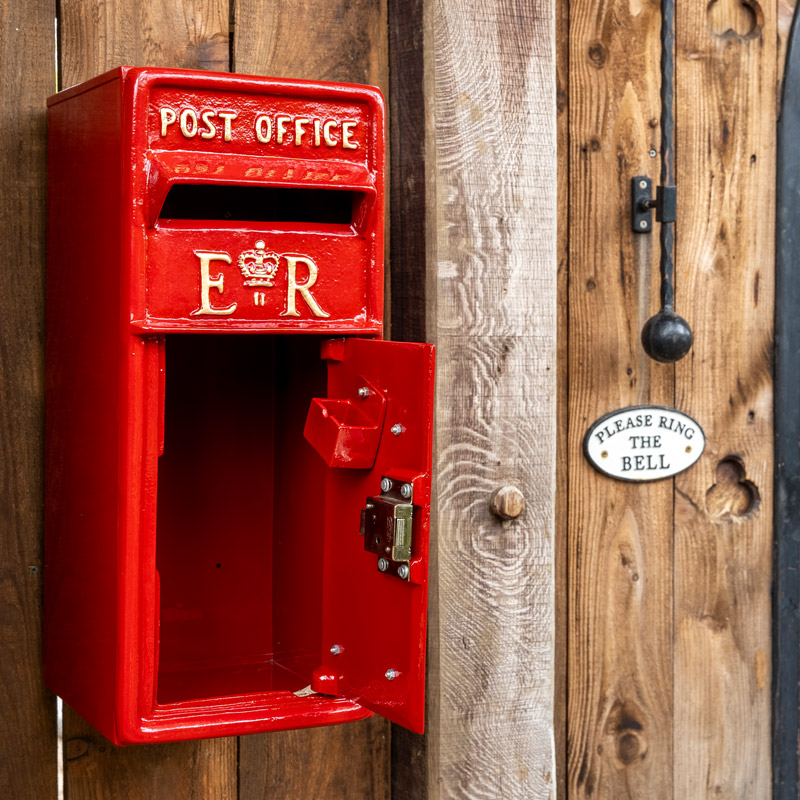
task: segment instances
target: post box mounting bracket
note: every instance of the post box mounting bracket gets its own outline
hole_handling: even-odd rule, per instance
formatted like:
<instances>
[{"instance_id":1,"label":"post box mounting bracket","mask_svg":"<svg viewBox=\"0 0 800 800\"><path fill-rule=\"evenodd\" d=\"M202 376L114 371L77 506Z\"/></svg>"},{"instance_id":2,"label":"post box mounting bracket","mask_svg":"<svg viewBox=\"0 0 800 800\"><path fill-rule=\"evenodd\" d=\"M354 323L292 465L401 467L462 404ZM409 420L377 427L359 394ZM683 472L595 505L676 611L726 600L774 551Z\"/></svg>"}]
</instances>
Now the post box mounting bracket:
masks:
<instances>
[{"instance_id":1,"label":"post box mounting bracket","mask_svg":"<svg viewBox=\"0 0 800 800\"><path fill-rule=\"evenodd\" d=\"M364 538L364 549L379 556L377 564L378 570L406 581L410 580L410 567L413 513L413 484L383 476L381 482L381 495L366 498L366 506L361 513L360 533Z\"/></svg>"}]
</instances>

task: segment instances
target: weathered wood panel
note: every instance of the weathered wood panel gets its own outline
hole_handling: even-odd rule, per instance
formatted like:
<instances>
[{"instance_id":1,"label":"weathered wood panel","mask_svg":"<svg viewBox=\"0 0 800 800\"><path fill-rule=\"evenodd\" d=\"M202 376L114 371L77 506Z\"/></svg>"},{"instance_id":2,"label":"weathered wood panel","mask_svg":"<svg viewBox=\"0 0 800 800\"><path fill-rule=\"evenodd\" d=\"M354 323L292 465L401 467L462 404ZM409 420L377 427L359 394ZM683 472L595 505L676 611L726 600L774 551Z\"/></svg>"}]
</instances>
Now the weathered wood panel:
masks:
<instances>
[{"instance_id":1,"label":"weathered wood panel","mask_svg":"<svg viewBox=\"0 0 800 800\"><path fill-rule=\"evenodd\" d=\"M4 646L0 665L0 796L12 798L52 798L56 792L56 744L55 701L41 681L41 628L43 488L43 402L46 157L44 99L55 89L53 20L56 5L46 0L0 4L0 85L3 95L0 118L3 134L0 156L2 255L0 269L0 527L0 634Z\"/></svg>"},{"instance_id":2,"label":"weathered wood panel","mask_svg":"<svg viewBox=\"0 0 800 800\"><path fill-rule=\"evenodd\" d=\"M606 412L623 406L650 403L673 405L673 367L652 362L643 352L639 336L644 323L657 309L657 236L634 236L630 229L630 178L638 174L658 178L660 161L649 153L659 151L659 17L657 4L622 0L602 4L592 0L570 0L569 187L569 524L568 785L570 798L671 798L672 790L672 481L643 485L618 483L593 471L582 455L582 439L588 426Z\"/></svg>"},{"instance_id":3,"label":"weathered wood panel","mask_svg":"<svg viewBox=\"0 0 800 800\"><path fill-rule=\"evenodd\" d=\"M423 739L406 738L402 759L395 750L394 787L398 797L546 797L554 795L553 702L553 539L555 448L556 174L554 4L546 1L517 4L432 1L417 6L393 42L398 63L411 61L412 69L391 76L395 103L404 124L426 125L424 188L417 164L395 186L400 209L426 202L425 232L395 227L396 242L410 236L409 261L400 247L393 248L393 271L398 280L426 280L426 284L407 291L409 307L396 309L393 317L419 313L409 303L424 297L426 318L415 317L406 329L437 344L436 494L433 524L427 733ZM489 499L495 487L516 484L526 496L528 510L515 521L501 522L489 514ZM419 140L412 132L408 151L416 160L422 156ZM405 145L402 128L393 138L394 158ZM422 235L427 256L427 277L419 272ZM422 30L423 73L413 56ZM413 772L410 790L396 774L399 769Z\"/></svg>"},{"instance_id":4,"label":"weathered wood panel","mask_svg":"<svg viewBox=\"0 0 800 800\"><path fill-rule=\"evenodd\" d=\"M388 41L386 0L282 0L268 4L255 0L233 0L235 26L234 30L233 67L237 73L318 80L325 80L378 85L386 96L388 92Z\"/></svg>"},{"instance_id":5,"label":"weathered wood panel","mask_svg":"<svg viewBox=\"0 0 800 800\"><path fill-rule=\"evenodd\" d=\"M60 88L66 88L119 65L177 67L225 71L229 70L229 9L227 0L188 0L177 2L162 0L129 3L118 0L92 0L88 2L65 0L60 3L59 26Z\"/></svg>"},{"instance_id":6,"label":"weathered wood panel","mask_svg":"<svg viewBox=\"0 0 800 800\"><path fill-rule=\"evenodd\" d=\"M567 774L568 620L568 589L569 439L568 435L569 387L569 194L570 178L569 111L569 0L556 0L556 70L558 151L557 164L558 192L558 272L557 295L557 456L555 522L555 578L556 598L555 602L554 695L554 735L556 758L557 798L567 798Z\"/></svg>"},{"instance_id":7,"label":"weathered wood panel","mask_svg":"<svg viewBox=\"0 0 800 800\"><path fill-rule=\"evenodd\" d=\"M677 5L677 183L680 188L677 229L677 286L679 307L693 326L696 340L691 356L677 367L677 406L696 417L706 431L707 447L696 467L676 478L675 581L675 797L767 798L770 794L770 718L772 494L772 369L774 282L775 169L777 32L775 3L718 3L709 6L695 3Z\"/></svg>"},{"instance_id":8,"label":"weathered wood panel","mask_svg":"<svg viewBox=\"0 0 800 800\"><path fill-rule=\"evenodd\" d=\"M256 0L234 0L234 70L240 73L373 84L388 92L387 32L385 0L328 1L320 0L285 1L266 5ZM366 721L321 729L289 732L241 738L239 759L240 800L259 800L263 798L359 798L381 800L389 796L390 764L390 724L377 717Z\"/></svg>"},{"instance_id":9,"label":"weathered wood panel","mask_svg":"<svg viewBox=\"0 0 800 800\"><path fill-rule=\"evenodd\" d=\"M228 800L237 796L236 767L237 738L209 739L199 741L125 747L115 747L65 705L64 729L65 800L108 800L113 797L128 800Z\"/></svg>"},{"instance_id":10,"label":"weathered wood panel","mask_svg":"<svg viewBox=\"0 0 800 800\"><path fill-rule=\"evenodd\" d=\"M389 726L385 720L377 716L361 722L332 727L240 737L240 773L239 800L311 800L315 798L358 800L390 800L389 771Z\"/></svg>"},{"instance_id":11,"label":"weathered wood panel","mask_svg":"<svg viewBox=\"0 0 800 800\"><path fill-rule=\"evenodd\" d=\"M61 73L60 80L62 87L73 85L120 64L227 70L229 62L228 48L229 9L227 0L203 0L180 2L161 2L155 0L139 3L61 0L59 21ZM65 758L65 789L68 799L115 797L174 800L182 798L228 798L236 794L237 740L232 738L142 747L115 748L69 709L65 707L64 722Z\"/></svg>"}]
</instances>

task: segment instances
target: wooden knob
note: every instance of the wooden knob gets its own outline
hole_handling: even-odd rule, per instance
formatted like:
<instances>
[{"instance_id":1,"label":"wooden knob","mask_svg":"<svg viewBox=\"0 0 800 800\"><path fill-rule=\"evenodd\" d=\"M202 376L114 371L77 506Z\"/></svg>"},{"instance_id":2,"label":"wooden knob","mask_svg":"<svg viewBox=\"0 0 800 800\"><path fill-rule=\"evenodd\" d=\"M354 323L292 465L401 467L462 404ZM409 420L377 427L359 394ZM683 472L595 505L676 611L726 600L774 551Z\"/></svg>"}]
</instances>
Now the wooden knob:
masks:
<instances>
[{"instance_id":1,"label":"wooden knob","mask_svg":"<svg viewBox=\"0 0 800 800\"><path fill-rule=\"evenodd\" d=\"M520 490L513 486L505 486L496 490L492 495L490 501L490 508L493 514L501 519L508 520L518 517L525 510L525 500Z\"/></svg>"}]
</instances>

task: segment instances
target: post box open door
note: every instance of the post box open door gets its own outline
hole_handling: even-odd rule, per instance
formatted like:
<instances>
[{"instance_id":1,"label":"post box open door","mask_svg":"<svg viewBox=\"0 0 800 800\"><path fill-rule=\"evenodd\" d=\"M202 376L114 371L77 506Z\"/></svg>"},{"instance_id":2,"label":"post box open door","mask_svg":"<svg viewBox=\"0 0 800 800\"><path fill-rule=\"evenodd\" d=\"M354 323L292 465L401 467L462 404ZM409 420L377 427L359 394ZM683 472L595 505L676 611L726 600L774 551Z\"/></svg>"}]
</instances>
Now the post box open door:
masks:
<instances>
[{"instance_id":1,"label":"post box open door","mask_svg":"<svg viewBox=\"0 0 800 800\"><path fill-rule=\"evenodd\" d=\"M47 685L110 740L122 744L220 736L347 722L377 712L416 731L422 730L433 401L433 347L382 341L383 193L383 104L377 89L163 69L120 68L49 100L49 223L44 670Z\"/></svg>"},{"instance_id":2,"label":"post box open door","mask_svg":"<svg viewBox=\"0 0 800 800\"><path fill-rule=\"evenodd\" d=\"M401 725L421 733L424 719L424 666L427 596L428 513L430 501L430 459L433 401L433 351L428 345L350 339L326 344L325 354L329 361L329 395L338 406L332 409L312 403L305 428L305 436L330 466L326 479L324 594L330 599L323 616L324 661L313 677L312 688L346 696ZM385 409L352 419L352 412L373 402L376 407L385 401ZM373 418L381 431L375 446L358 428L369 428ZM350 467L351 457L360 460L365 456L371 461L368 467ZM332 438L323 427L332 420L340 435ZM360 524L353 530L355 508L360 509ZM350 526L350 537L336 534ZM338 405L343 401L352 404L352 409ZM352 446L342 440L352 435Z\"/></svg>"}]
</instances>

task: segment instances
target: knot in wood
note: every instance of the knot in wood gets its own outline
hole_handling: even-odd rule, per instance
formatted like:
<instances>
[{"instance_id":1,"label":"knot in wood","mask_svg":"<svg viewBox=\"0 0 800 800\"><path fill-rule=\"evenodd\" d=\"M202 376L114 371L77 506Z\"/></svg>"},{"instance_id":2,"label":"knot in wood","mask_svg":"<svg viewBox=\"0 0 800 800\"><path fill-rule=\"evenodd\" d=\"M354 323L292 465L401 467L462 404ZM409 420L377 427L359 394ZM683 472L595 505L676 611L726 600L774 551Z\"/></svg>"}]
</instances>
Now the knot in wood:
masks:
<instances>
[{"instance_id":1,"label":"knot in wood","mask_svg":"<svg viewBox=\"0 0 800 800\"><path fill-rule=\"evenodd\" d=\"M509 520L517 517L525 510L525 500L520 490L513 486L505 486L496 490L492 495L490 499L490 508L493 514L499 518L505 520Z\"/></svg>"}]
</instances>

